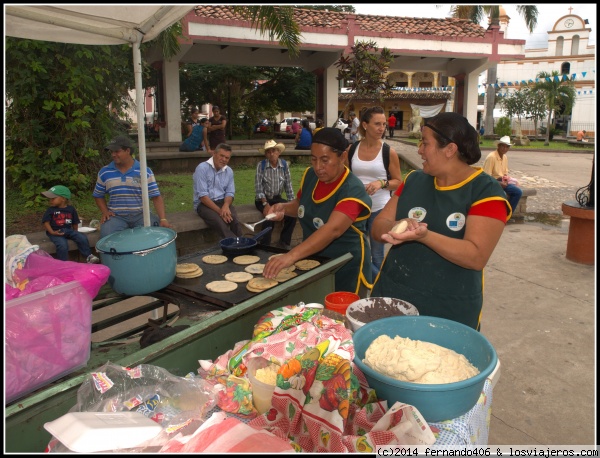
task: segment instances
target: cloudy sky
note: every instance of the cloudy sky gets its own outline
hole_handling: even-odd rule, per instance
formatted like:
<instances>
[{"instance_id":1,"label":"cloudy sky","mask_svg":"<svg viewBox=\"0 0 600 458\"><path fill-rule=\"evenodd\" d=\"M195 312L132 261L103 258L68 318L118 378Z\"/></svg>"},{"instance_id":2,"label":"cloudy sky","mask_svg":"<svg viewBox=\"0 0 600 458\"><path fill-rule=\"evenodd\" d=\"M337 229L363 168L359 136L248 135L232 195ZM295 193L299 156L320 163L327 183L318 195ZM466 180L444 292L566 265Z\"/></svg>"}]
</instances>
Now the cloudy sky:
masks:
<instances>
[{"instance_id":1,"label":"cloudy sky","mask_svg":"<svg viewBox=\"0 0 600 458\"><path fill-rule=\"evenodd\" d=\"M558 19L565 15L569 14L569 7L573 8L572 13L577 15L584 19L588 19L591 31L589 43L595 45L596 25L596 4L574 4L562 3L558 5L552 5L548 4L538 5L538 24L532 35L527 29L523 20L513 4L507 4L503 5L510 19L507 38L527 40L526 49L533 48L546 47L548 35L547 31L551 30ZM439 7L435 4L353 4L357 13L366 14L397 16L424 17L442 18L450 16L449 11L452 4L443 4ZM487 20L485 20L482 26L487 27Z\"/></svg>"}]
</instances>

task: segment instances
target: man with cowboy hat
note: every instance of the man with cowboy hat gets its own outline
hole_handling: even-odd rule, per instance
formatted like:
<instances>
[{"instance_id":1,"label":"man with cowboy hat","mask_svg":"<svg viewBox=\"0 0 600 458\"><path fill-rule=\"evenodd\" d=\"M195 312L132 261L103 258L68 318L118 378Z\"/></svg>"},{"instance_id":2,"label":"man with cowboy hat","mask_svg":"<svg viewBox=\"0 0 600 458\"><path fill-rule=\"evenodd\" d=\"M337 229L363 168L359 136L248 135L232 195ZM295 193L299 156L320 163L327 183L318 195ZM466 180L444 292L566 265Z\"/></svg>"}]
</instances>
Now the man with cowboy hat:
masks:
<instances>
[{"instance_id":1,"label":"man with cowboy hat","mask_svg":"<svg viewBox=\"0 0 600 458\"><path fill-rule=\"evenodd\" d=\"M272 205L276 203L286 202L294 198L291 176L288 163L284 160L279 158L280 154L285 150L285 145L272 140L267 140L263 148L259 148L259 152L267 157L259 162L256 169L255 184L255 206L265 216L269 213ZM296 224L296 218L287 215L284 219L283 227L278 244L279 247L289 250L291 246L292 235ZM272 230L263 239L263 243L270 244ZM267 227L273 227L274 223L270 221L266 221L262 226L263 229ZM284 190L287 199L281 197Z\"/></svg>"},{"instance_id":2,"label":"man with cowboy hat","mask_svg":"<svg viewBox=\"0 0 600 458\"><path fill-rule=\"evenodd\" d=\"M522 194L522 190L518 186L518 181L508 175L508 158L506 154L512 145L509 136L502 136L497 143L497 150L489 153L485 160L483 168L484 172L490 175L498 180L503 188L506 194L513 213L516 209Z\"/></svg>"}]
</instances>

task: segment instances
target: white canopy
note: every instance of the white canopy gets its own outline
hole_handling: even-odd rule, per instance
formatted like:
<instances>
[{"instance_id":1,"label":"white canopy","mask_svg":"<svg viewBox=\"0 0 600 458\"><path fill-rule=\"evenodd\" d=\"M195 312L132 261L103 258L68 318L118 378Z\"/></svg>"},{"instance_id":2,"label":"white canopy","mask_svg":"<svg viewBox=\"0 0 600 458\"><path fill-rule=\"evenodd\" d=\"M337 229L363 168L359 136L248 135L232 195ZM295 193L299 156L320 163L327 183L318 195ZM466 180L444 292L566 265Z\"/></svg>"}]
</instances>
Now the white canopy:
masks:
<instances>
[{"instance_id":1,"label":"white canopy","mask_svg":"<svg viewBox=\"0 0 600 458\"><path fill-rule=\"evenodd\" d=\"M194 5L19 5L7 4L5 8L5 35L27 39L93 45L110 45L132 43L138 121L144 118L144 93L142 85L142 72L140 44L152 40L163 30L182 18L193 9ZM145 227L150 225L149 202L148 196L145 136L143 126L138 125L138 143L141 174L144 222Z\"/></svg>"}]
</instances>

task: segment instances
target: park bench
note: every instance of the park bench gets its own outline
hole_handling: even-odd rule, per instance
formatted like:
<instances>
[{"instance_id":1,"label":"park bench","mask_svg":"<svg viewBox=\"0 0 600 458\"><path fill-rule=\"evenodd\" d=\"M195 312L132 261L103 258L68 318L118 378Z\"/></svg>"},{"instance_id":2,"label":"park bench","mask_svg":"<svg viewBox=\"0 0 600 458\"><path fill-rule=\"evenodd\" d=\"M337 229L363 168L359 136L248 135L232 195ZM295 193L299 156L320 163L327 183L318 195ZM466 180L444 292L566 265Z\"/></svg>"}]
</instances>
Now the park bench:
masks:
<instances>
[{"instance_id":1,"label":"park bench","mask_svg":"<svg viewBox=\"0 0 600 458\"><path fill-rule=\"evenodd\" d=\"M170 213L166 215L172 227L177 232L176 245L178 256L196 252L216 244L221 238L199 217L195 211L185 211L187 212ZM44 231L24 234L32 245L38 245L40 249L52 255L56 253L55 245L49 239ZM252 223L262 219L262 213L257 210L253 203L235 206L240 222ZM69 259L74 261L85 262L73 241L69 241ZM99 231L85 234L91 247L94 248L100 237ZM279 239L277 234L281 231L283 222L276 222L274 228L273 243ZM244 229L246 236L253 237L253 233ZM295 230L301 230L298 223Z\"/></svg>"}]
</instances>

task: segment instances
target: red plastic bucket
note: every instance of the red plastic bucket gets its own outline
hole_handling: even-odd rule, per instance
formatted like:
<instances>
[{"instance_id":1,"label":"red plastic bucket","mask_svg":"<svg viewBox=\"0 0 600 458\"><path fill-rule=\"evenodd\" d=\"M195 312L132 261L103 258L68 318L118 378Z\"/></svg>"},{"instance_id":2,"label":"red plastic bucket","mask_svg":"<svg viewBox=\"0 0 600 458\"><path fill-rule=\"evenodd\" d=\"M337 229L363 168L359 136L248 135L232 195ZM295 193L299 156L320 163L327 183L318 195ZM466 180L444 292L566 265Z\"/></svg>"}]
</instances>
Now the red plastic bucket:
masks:
<instances>
[{"instance_id":1,"label":"red plastic bucket","mask_svg":"<svg viewBox=\"0 0 600 458\"><path fill-rule=\"evenodd\" d=\"M339 291L340 292L329 293L325 298L325 308L334 311L343 315L345 315L347 309L350 304L361 299L357 294L351 292Z\"/></svg>"}]
</instances>

